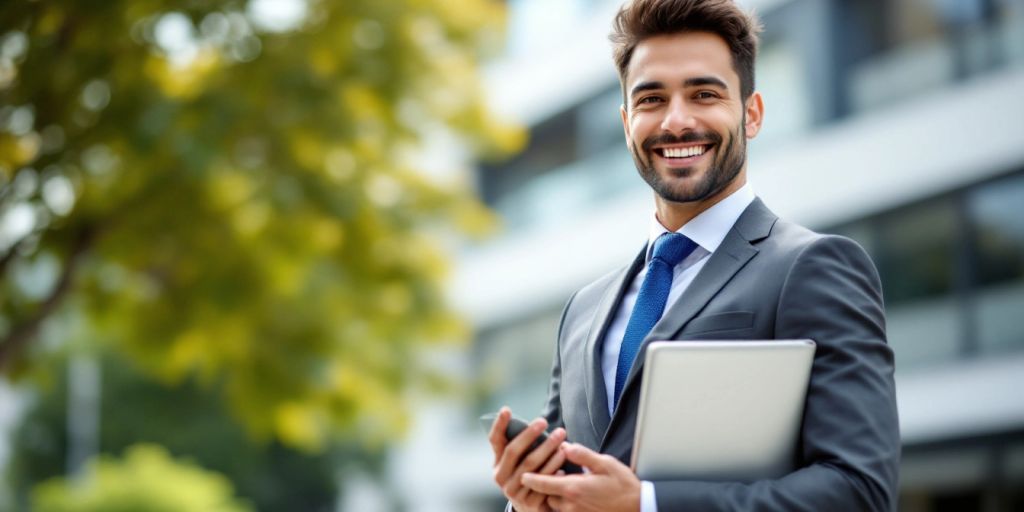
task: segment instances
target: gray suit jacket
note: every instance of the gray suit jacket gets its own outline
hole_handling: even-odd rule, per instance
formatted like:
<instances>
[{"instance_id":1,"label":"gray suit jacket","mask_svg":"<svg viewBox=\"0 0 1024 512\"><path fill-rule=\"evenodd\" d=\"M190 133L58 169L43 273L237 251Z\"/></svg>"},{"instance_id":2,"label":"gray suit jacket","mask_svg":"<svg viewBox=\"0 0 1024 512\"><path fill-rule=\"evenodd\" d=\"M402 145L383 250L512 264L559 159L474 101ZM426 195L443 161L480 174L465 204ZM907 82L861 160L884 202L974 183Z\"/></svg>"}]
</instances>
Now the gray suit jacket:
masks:
<instances>
[{"instance_id":1,"label":"gray suit jacket","mask_svg":"<svg viewBox=\"0 0 1024 512\"><path fill-rule=\"evenodd\" d=\"M893 354L886 342L880 280L872 263L862 248L849 239L819 234L781 220L756 199L741 216L684 294L668 309L643 342L614 415L609 418L600 357L605 334L626 289L644 262L643 250L629 267L613 272L576 292L563 311L547 404L543 413L552 428L564 426L570 440L630 463L645 350L650 340L725 339L813 339L817 344L797 451L793 455L799 469L779 479L748 483L697 481L654 481L659 512L682 510L712 511L729 510L841 511L895 510L900 446L893 377Z\"/></svg>"}]
</instances>

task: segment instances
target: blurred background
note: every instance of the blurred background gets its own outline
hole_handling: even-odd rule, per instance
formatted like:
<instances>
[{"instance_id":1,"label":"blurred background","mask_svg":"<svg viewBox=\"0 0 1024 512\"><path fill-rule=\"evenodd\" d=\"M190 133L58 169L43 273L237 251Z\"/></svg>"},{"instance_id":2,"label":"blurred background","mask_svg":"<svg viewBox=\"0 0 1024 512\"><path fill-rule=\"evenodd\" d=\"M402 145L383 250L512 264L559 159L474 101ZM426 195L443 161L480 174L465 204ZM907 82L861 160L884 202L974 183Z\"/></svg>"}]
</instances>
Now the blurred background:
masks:
<instances>
[{"instance_id":1,"label":"blurred background","mask_svg":"<svg viewBox=\"0 0 1024 512\"><path fill-rule=\"evenodd\" d=\"M476 417L507 403L519 416L533 416L543 403L560 310L573 290L629 260L644 242L652 199L625 150L619 117L620 93L606 38L618 0L397 0L71 1L6 1L0 11L0 462L0 510L224 510L499 511L504 503L491 480L491 455ZM746 0L766 24L756 78L767 104L764 131L750 144L750 176L755 190L778 214L818 230L851 236L870 252L883 275L904 445L900 508L909 512L1024 509L1024 234L1024 0Z\"/></svg>"}]
</instances>

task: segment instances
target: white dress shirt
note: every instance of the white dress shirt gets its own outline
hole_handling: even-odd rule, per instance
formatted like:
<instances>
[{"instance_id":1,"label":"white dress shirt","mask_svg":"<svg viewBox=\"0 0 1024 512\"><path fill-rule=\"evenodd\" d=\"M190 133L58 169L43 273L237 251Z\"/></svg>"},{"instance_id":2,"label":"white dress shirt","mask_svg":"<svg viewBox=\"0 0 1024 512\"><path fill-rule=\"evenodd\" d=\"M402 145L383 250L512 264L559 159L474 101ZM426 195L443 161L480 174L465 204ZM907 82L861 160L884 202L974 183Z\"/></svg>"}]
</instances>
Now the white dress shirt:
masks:
<instances>
[{"instance_id":1,"label":"white dress shirt","mask_svg":"<svg viewBox=\"0 0 1024 512\"><path fill-rule=\"evenodd\" d=\"M673 279L665 307L666 311L684 292L722 242L741 214L755 198L751 185L747 183L685 224L677 232L686 236L699 246L673 269ZM602 371L608 399L607 405L610 415L614 405L614 389L619 352L628 322L644 278L655 240L663 234L669 232L657 219L656 215L652 215L646 259L645 264L632 281L607 331L603 347L602 362ZM653 482L642 481L641 512L657 512Z\"/></svg>"}]
</instances>

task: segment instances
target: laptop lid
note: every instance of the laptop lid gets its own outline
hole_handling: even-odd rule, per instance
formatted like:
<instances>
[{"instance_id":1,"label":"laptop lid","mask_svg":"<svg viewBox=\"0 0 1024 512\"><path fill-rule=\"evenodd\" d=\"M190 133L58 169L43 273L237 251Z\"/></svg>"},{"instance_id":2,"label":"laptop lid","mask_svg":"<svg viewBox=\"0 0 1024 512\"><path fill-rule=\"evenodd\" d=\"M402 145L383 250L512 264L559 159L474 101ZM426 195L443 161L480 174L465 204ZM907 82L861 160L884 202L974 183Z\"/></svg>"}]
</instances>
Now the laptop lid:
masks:
<instances>
[{"instance_id":1,"label":"laptop lid","mask_svg":"<svg viewBox=\"0 0 1024 512\"><path fill-rule=\"evenodd\" d=\"M815 344L810 340L718 341L688 341L652 342L647 349L631 466L641 480L691 479L745 482L782 476L794 469L796 444L799 434Z\"/></svg>"}]
</instances>

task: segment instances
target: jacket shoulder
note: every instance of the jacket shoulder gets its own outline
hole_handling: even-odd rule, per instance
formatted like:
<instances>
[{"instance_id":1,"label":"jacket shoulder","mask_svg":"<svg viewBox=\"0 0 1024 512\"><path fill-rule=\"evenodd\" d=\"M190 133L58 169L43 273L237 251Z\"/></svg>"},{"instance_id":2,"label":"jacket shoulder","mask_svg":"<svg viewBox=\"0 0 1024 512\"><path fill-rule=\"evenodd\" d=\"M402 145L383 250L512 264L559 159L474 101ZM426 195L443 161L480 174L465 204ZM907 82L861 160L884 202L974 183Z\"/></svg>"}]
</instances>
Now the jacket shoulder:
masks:
<instances>
[{"instance_id":1,"label":"jacket shoulder","mask_svg":"<svg viewBox=\"0 0 1024 512\"><path fill-rule=\"evenodd\" d=\"M758 244L762 250L766 249L774 251L780 254L788 254L797 257L808 251L835 249L842 251L852 251L864 254L864 250L855 240L839 235L817 232L794 222L779 219L772 228L771 235Z\"/></svg>"}]
</instances>

